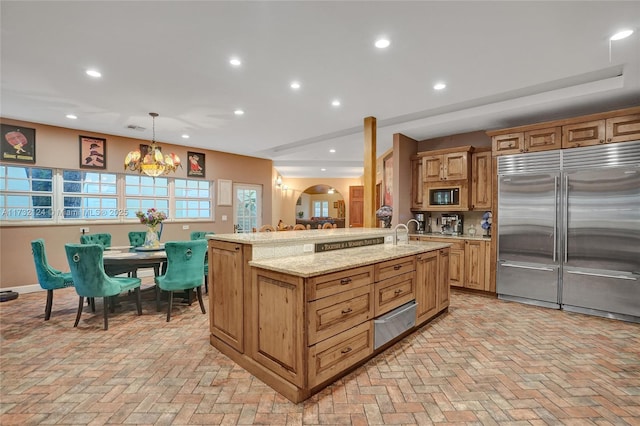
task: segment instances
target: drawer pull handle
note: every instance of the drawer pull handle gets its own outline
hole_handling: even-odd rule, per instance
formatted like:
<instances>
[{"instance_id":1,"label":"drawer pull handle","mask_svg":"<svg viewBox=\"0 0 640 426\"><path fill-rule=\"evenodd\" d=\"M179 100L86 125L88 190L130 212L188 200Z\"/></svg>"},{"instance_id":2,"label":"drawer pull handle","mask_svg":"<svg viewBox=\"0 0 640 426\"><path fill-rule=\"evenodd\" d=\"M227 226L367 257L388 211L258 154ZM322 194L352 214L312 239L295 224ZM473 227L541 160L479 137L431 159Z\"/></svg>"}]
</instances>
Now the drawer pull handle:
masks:
<instances>
[{"instance_id":1,"label":"drawer pull handle","mask_svg":"<svg viewBox=\"0 0 640 426\"><path fill-rule=\"evenodd\" d=\"M340 352L343 354L349 353L351 350L352 352L352 348L350 347L348 347L344 349Z\"/></svg>"},{"instance_id":2,"label":"drawer pull handle","mask_svg":"<svg viewBox=\"0 0 640 426\"><path fill-rule=\"evenodd\" d=\"M348 277L349 278L344 278L340 280L340 284L343 285L344 285L348 284L352 282L352 279Z\"/></svg>"},{"instance_id":3,"label":"drawer pull handle","mask_svg":"<svg viewBox=\"0 0 640 426\"><path fill-rule=\"evenodd\" d=\"M397 271L397 270L401 269L402 265L395 265L393 269Z\"/></svg>"},{"instance_id":4,"label":"drawer pull handle","mask_svg":"<svg viewBox=\"0 0 640 426\"><path fill-rule=\"evenodd\" d=\"M398 290L395 290L394 294L397 296L401 294L404 291L400 289L396 289Z\"/></svg>"},{"instance_id":5,"label":"drawer pull handle","mask_svg":"<svg viewBox=\"0 0 640 426\"><path fill-rule=\"evenodd\" d=\"M349 309L343 310L340 312L344 315L348 314L352 312L352 308L347 308Z\"/></svg>"}]
</instances>

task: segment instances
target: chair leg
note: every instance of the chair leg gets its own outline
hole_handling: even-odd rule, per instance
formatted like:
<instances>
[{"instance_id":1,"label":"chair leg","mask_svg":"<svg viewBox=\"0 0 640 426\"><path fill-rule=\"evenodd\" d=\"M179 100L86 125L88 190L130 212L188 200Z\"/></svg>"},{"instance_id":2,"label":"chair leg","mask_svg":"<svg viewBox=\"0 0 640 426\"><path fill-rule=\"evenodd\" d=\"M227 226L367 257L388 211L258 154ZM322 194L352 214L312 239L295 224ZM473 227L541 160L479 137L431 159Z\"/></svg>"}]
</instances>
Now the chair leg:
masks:
<instances>
[{"instance_id":1,"label":"chair leg","mask_svg":"<svg viewBox=\"0 0 640 426\"><path fill-rule=\"evenodd\" d=\"M208 275L205 275L204 278L205 292L208 293Z\"/></svg>"},{"instance_id":2,"label":"chair leg","mask_svg":"<svg viewBox=\"0 0 640 426\"><path fill-rule=\"evenodd\" d=\"M53 290L47 290L47 298L45 310L45 321L49 320L51 315L52 306L53 294Z\"/></svg>"},{"instance_id":3,"label":"chair leg","mask_svg":"<svg viewBox=\"0 0 640 426\"><path fill-rule=\"evenodd\" d=\"M202 290L201 286L198 286L196 289L198 300L203 314L206 314L206 311L203 302L202 294Z\"/></svg>"},{"instance_id":4,"label":"chair leg","mask_svg":"<svg viewBox=\"0 0 640 426\"><path fill-rule=\"evenodd\" d=\"M94 314L96 312L95 305L95 298L93 297L89 298L88 299L88 304L90 305L91 309L91 310Z\"/></svg>"},{"instance_id":5,"label":"chair leg","mask_svg":"<svg viewBox=\"0 0 640 426\"><path fill-rule=\"evenodd\" d=\"M136 303L137 307L138 315L142 315L141 302L141 298L140 289L138 286L135 290L136 298Z\"/></svg>"},{"instance_id":6,"label":"chair leg","mask_svg":"<svg viewBox=\"0 0 640 426\"><path fill-rule=\"evenodd\" d=\"M110 297L104 297L103 300L104 310L103 308L104 314L104 330L108 330L108 313L109 309L108 304L109 306L109 301Z\"/></svg>"},{"instance_id":7,"label":"chair leg","mask_svg":"<svg viewBox=\"0 0 640 426\"><path fill-rule=\"evenodd\" d=\"M116 296L112 296L108 298L109 303L108 304L110 308L111 313L114 313L115 311L116 300ZM105 301L107 300L105 297Z\"/></svg>"},{"instance_id":8,"label":"chair leg","mask_svg":"<svg viewBox=\"0 0 640 426\"><path fill-rule=\"evenodd\" d=\"M81 317L81 315L84 303L84 297L80 296L79 299L79 304L76 319L74 325L74 327L78 327L77 326Z\"/></svg>"},{"instance_id":9,"label":"chair leg","mask_svg":"<svg viewBox=\"0 0 640 426\"><path fill-rule=\"evenodd\" d=\"M155 288L156 296L156 308L157 312L160 312L160 300L161 290L157 284Z\"/></svg>"},{"instance_id":10,"label":"chair leg","mask_svg":"<svg viewBox=\"0 0 640 426\"><path fill-rule=\"evenodd\" d=\"M173 291L169 291L168 300L168 305L167 316L166 321L169 322L170 320L171 312L172 308L173 296Z\"/></svg>"}]
</instances>

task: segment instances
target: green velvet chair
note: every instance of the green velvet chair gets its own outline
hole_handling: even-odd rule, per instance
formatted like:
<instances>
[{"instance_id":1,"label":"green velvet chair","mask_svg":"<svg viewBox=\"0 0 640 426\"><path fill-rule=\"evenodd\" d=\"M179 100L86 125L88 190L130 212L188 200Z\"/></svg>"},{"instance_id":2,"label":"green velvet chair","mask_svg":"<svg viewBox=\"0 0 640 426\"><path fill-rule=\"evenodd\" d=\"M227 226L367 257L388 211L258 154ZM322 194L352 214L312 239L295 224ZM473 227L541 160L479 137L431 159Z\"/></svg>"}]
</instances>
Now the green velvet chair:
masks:
<instances>
[{"instance_id":1,"label":"green velvet chair","mask_svg":"<svg viewBox=\"0 0 640 426\"><path fill-rule=\"evenodd\" d=\"M141 279L137 278L121 277L110 277L105 273L103 263L103 247L99 244L65 244L65 251L76 291L79 296L78 310L74 326L76 328L81 317L85 297L91 298L102 297L104 308L104 329L108 330L108 313L110 301L113 309L115 296L126 291L135 290L138 315L142 315L140 292Z\"/></svg>"},{"instance_id":2,"label":"green velvet chair","mask_svg":"<svg viewBox=\"0 0 640 426\"><path fill-rule=\"evenodd\" d=\"M80 236L80 243L85 244L100 244L103 248L107 248L111 247L111 234L105 233L100 233L96 234L84 234Z\"/></svg>"},{"instance_id":3,"label":"green velvet chair","mask_svg":"<svg viewBox=\"0 0 640 426\"><path fill-rule=\"evenodd\" d=\"M207 240L195 240L191 241L174 241L165 243L165 250L167 257L167 267L166 274L155 278L156 286L156 297L157 309L160 310L159 299L160 301L160 290L169 292L167 314L167 322L170 322L173 300L173 291L187 291L187 301L191 301L191 292L195 287L202 313L207 314L203 303L201 287L203 283L204 269L204 260L207 247Z\"/></svg>"},{"instance_id":4,"label":"green velvet chair","mask_svg":"<svg viewBox=\"0 0 640 426\"><path fill-rule=\"evenodd\" d=\"M206 234L215 234L215 232L199 231L192 231L190 235L191 240L203 240L207 239L205 238ZM205 292L209 293L208 292L208 262L207 255L205 255L204 278Z\"/></svg>"},{"instance_id":5,"label":"green velvet chair","mask_svg":"<svg viewBox=\"0 0 640 426\"><path fill-rule=\"evenodd\" d=\"M64 273L50 266L48 263L43 239L37 239L31 242L32 250L38 281L42 289L47 290L47 298L45 310L45 321L50 320L53 298L53 290L74 286L71 273Z\"/></svg>"},{"instance_id":6,"label":"green velvet chair","mask_svg":"<svg viewBox=\"0 0 640 426\"><path fill-rule=\"evenodd\" d=\"M146 231L132 231L128 233L129 242L132 247L140 247L144 244L146 237ZM132 272L133 276L137 276L137 269L152 268L154 269L154 276L160 275L160 266L156 263L148 265L140 265ZM158 230L158 238L160 238L160 233Z\"/></svg>"}]
</instances>

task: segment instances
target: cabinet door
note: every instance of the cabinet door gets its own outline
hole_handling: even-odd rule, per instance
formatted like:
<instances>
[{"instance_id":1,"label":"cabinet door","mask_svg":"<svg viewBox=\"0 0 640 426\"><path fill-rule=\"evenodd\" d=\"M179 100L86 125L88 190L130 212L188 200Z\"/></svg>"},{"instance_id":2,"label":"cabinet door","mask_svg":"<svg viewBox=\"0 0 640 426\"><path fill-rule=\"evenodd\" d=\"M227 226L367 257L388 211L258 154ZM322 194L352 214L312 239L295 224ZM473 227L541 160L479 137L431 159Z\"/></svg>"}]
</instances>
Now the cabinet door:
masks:
<instances>
[{"instance_id":1,"label":"cabinet door","mask_svg":"<svg viewBox=\"0 0 640 426\"><path fill-rule=\"evenodd\" d=\"M593 121L563 126L562 129L562 148L573 148L583 146L595 145L601 143L605 143L605 120L597 120Z\"/></svg>"},{"instance_id":2,"label":"cabinet door","mask_svg":"<svg viewBox=\"0 0 640 426\"><path fill-rule=\"evenodd\" d=\"M437 298L438 312L448 307L450 303L450 295L449 274L450 268L449 263L450 257L450 248L439 250L438 259L438 267L437 290Z\"/></svg>"},{"instance_id":3,"label":"cabinet door","mask_svg":"<svg viewBox=\"0 0 640 426\"><path fill-rule=\"evenodd\" d=\"M471 209L491 209L492 199L492 178L491 167L492 157L490 151L472 154L472 182L471 195L472 199L471 204Z\"/></svg>"},{"instance_id":4,"label":"cabinet door","mask_svg":"<svg viewBox=\"0 0 640 426\"><path fill-rule=\"evenodd\" d=\"M451 286L462 287L464 286L464 276L465 272L464 263L465 252L464 248L460 249L451 248L450 252L449 261L450 268L449 269L449 283Z\"/></svg>"},{"instance_id":5,"label":"cabinet door","mask_svg":"<svg viewBox=\"0 0 640 426\"><path fill-rule=\"evenodd\" d=\"M443 178L443 159L442 155L436 155L434 156L426 156L422 158L423 170L423 176L424 182L428 182L441 181Z\"/></svg>"},{"instance_id":6,"label":"cabinet door","mask_svg":"<svg viewBox=\"0 0 640 426\"><path fill-rule=\"evenodd\" d=\"M244 288L243 270L245 266L242 245L238 244L215 241L209 241L209 248L209 305L210 333L240 352L244 353L243 334L244 302L243 304Z\"/></svg>"},{"instance_id":7,"label":"cabinet door","mask_svg":"<svg viewBox=\"0 0 640 426\"><path fill-rule=\"evenodd\" d=\"M306 374L306 365L303 360L305 335L304 326L305 322L303 293L304 285L303 279L289 275L254 268L252 283L252 332L251 357L257 362L288 381L300 387L304 387Z\"/></svg>"},{"instance_id":8,"label":"cabinet door","mask_svg":"<svg viewBox=\"0 0 640 426\"><path fill-rule=\"evenodd\" d=\"M374 283L374 316L379 316L392 310L414 299L415 297L415 271L413 271L378 282Z\"/></svg>"},{"instance_id":9,"label":"cabinet door","mask_svg":"<svg viewBox=\"0 0 640 426\"><path fill-rule=\"evenodd\" d=\"M561 148L561 137L562 133L560 127L554 127L550 128L540 129L524 132L524 148L522 152L532 152L549 150Z\"/></svg>"},{"instance_id":10,"label":"cabinet door","mask_svg":"<svg viewBox=\"0 0 640 426\"><path fill-rule=\"evenodd\" d=\"M468 160L468 152L456 152L443 155L443 180L464 180L468 178L468 169L469 165Z\"/></svg>"},{"instance_id":11,"label":"cabinet door","mask_svg":"<svg viewBox=\"0 0 640 426\"><path fill-rule=\"evenodd\" d=\"M416 272L415 295L417 305L416 310L416 325L420 324L432 317L439 311L437 293L440 288L438 278L439 278L438 269L438 251L423 253L416 256ZM446 285L448 290L449 285L447 280Z\"/></svg>"},{"instance_id":12,"label":"cabinet door","mask_svg":"<svg viewBox=\"0 0 640 426\"><path fill-rule=\"evenodd\" d=\"M423 203L423 177L422 162L422 158L415 158L411 160L412 182L411 192L412 200L412 204L411 208L419 210L422 209Z\"/></svg>"},{"instance_id":13,"label":"cabinet door","mask_svg":"<svg viewBox=\"0 0 640 426\"><path fill-rule=\"evenodd\" d=\"M485 242L478 240L465 240L465 280L464 285L465 287L479 290L484 290L484 284L485 276L484 272L485 260Z\"/></svg>"},{"instance_id":14,"label":"cabinet door","mask_svg":"<svg viewBox=\"0 0 640 426\"><path fill-rule=\"evenodd\" d=\"M492 137L492 149L493 155L498 155L515 154L520 153L523 148L524 150L524 133L520 132L514 133L501 135L497 135Z\"/></svg>"},{"instance_id":15,"label":"cabinet door","mask_svg":"<svg viewBox=\"0 0 640 426\"><path fill-rule=\"evenodd\" d=\"M638 140L640 139L640 114L635 114L626 116L614 117L606 120L606 131L607 143L611 143L618 142Z\"/></svg>"}]
</instances>

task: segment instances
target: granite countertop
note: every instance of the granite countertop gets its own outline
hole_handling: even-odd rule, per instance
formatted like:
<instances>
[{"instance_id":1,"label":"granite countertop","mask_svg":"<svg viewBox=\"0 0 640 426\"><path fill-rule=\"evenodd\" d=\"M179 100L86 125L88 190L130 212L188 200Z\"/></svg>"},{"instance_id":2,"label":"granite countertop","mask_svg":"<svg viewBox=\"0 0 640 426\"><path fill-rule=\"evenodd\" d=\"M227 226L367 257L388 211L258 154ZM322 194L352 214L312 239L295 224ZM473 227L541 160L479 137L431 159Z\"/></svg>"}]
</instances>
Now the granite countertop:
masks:
<instances>
[{"instance_id":1,"label":"granite countertop","mask_svg":"<svg viewBox=\"0 0 640 426\"><path fill-rule=\"evenodd\" d=\"M436 233L410 233L409 236L412 237L427 237L449 239L476 240L491 241L491 237L486 237L477 234L473 236L466 234L460 234L456 235Z\"/></svg>"},{"instance_id":2,"label":"granite countertop","mask_svg":"<svg viewBox=\"0 0 640 426\"><path fill-rule=\"evenodd\" d=\"M384 261L422 253L449 247L449 243L431 242L412 242L398 245L383 244L325 252L289 257L249 261L250 266L302 277L306 278L368 265Z\"/></svg>"},{"instance_id":3,"label":"granite countertop","mask_svg":"<svg viewBox=\"0 0 640 426\"><path fill-rule=\"evenodd\" d=\"M265 232L245 233L217 234L206 234L207 239L236 243L255 245L269 245L287 243L302 243L306 242L313 243L335 241L342 241L354 239L374 237L382 237L388 235L393 235L393 230L386 228L336 228L338 229L287 231Z\"/></svg>"}]
</instances>

